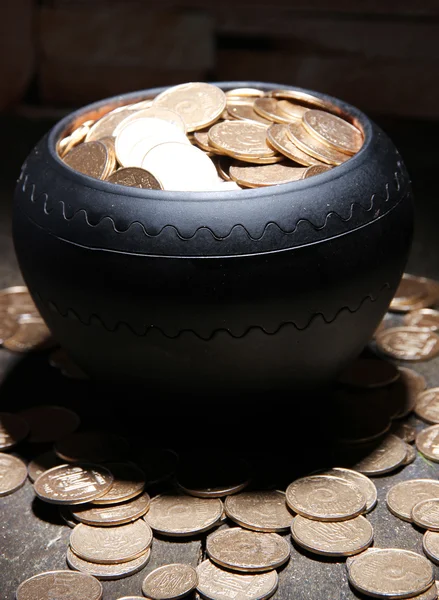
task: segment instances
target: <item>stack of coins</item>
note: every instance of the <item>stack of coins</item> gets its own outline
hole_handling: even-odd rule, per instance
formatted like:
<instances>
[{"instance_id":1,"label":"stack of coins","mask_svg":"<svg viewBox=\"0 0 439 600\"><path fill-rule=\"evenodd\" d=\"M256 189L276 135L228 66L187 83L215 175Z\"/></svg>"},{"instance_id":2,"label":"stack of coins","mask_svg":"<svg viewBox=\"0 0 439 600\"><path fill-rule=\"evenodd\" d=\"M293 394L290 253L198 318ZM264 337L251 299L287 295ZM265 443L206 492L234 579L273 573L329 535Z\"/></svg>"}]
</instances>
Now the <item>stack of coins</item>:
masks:
<instances>
[{"instance_id":1,"label":"stack of coins","mask_svg":"<svg viewBox=\"0 0 439 600\"><path fill-rule=\"evenodd\" d=\"M319 174L345 162L360 150L363 144L363 135L349 114L340 115L340 110L331 103L313 95L297 91L280 89L267 92L252 88L232 89L226 93L217 86L201 82L193 82L172 87L151 98L110 109L96 121L86 120L58 141L58 153L70 167L89 176L116 184L141 188L181 191L223 191L262 187L292 182Z\"/></svg>"}]
</instances>

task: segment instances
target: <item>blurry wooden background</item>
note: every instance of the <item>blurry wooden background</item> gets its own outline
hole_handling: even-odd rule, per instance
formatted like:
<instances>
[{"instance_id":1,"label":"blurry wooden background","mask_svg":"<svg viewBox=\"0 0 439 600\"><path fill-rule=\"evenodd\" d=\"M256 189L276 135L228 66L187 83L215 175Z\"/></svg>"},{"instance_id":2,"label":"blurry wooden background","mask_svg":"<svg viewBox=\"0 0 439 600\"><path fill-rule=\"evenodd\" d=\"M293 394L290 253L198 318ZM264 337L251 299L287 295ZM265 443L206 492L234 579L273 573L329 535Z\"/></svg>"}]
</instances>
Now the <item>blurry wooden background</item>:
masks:
<instances>
[{"instance_id":1,"label":"blurry wooden background","mask_svg":"<svg viewBox=\"0 0 439 600\"><path fill-rule=\"evenodd\" d=\"M397 116L435 118L439 117L439 0L268 0L159 0L145 1L113 0L14 0L2 7L0 23L0 110L28 106L67 109L110 95L157 85L178 83L193 80L262 80L301 86L333 94L370 113Z\"/></svg>"}]
</instances>

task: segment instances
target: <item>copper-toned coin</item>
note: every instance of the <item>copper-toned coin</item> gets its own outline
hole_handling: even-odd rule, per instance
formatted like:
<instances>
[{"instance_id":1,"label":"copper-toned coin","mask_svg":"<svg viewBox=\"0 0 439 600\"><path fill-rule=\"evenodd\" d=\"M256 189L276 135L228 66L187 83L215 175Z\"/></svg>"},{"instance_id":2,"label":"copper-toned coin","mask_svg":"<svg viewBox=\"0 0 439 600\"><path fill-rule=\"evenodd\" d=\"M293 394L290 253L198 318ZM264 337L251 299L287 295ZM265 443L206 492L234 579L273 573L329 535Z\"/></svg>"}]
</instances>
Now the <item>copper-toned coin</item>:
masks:
<instances>
[{"instance_id":1,"label":"copper-toned coin","mask_svg":"<svg viewBox=\"0 0 439 600\"><path fill-rule=\"evenodd\" d=\"M49 503L74 505L88 502L103 495L110 489L113 482L113 478L110 472L105 468L99 465L85 464L67 464L49 469L41 474L35 481L34 486L36 495L41 499Z\"/></svg>"},{"instance_id":2,"label":"copper-toned coin","mask_svg":"<svg viewBox=\"0 0 439 600\"><path fill-rule=\"evenodd\" d=\"M235 571L250 572L259 572L268 571L279 567L290 559L290 548L288 542L276 533L260 533L235 527L214 532L207 537L206 546L206 552L210 559L221 566Z\"/></svg>"},{"instance_id":3,"label":"copper-toned coin","mask_svg":"<svg viewBox=\"0 0 439 600\"><path fill-rule=\"evenodd\" d=\"M236 88L226 91L225 94L229 102L229 98L236 98L234 97L243 98L252 98L263 97L266 93L262 90L255 88L243 87L245 88Z\"/></svg>"},{"instance_id":4,"label":"copper-toned coin","mask_svg":"<svg viewBox=\"0 0 439 600\"><path fill-rule=\"evenodd\" d=\"M421 454L432 461L439 462L439 425L433 425L424 429L419 432L416 438L416 444L417 448Z\"/></svg>"},{"instance_id":5,"label":"copper-toned coin","mask_svg":"<svg viewBox=\"0 0 439 600\"><path fill-rule=\"evenodd\" d=\"M130 105L127 107L121 107L112 111L111 111L99 119L90 129L86 136L85 141L87 142L97 141L107 137L114 137L114 132L119 123L121 123L126 117L131 115L133 110Z\"/></svg>"},{"instance_id":6,"label":"copper-toned coin","mask_svg":"<svg viewBox=\"0 0 439 600\"><path fill-rule=\"evenodd\" d=\"M28 436L30 429L28 423L20 416L12 413L0 412L0 451L11 448L23 440Z\"/></svg>"},{"instance_id":7,"label":"copper-toned coin","mask_svg":"<svg viewBox=\"0 0 439 600\"><path fill-rule=\"evenodd\" d=\"M332 113L340 113L339 109L335 107L332 103L309 93L298 90L289 90L279 89L277 90L273 90L267 93L267 95L279 99L285 99L310 108L320 108L328 111Z\"/></svg>"},{"instance_id":8,"label":"copper-toned coin","mask_svg":"<svg viewBox=\"0 0 439 600\"><path fill-rule=\"evenodd\" d=\"M56 344L51 335L51 334L44 321L39 317L25 315L18 318L19 327L12 336L3 342L3 346L9 350L16 352L23 353L32 351L43 350L52 347Z\"/></svg>"},{"instance_id":9,"label":"copper-toned coin","mask_svg":"<svg viewBox=\"0 0 439 600\"><path fill-rule=\"evenodd\" d=\"M270 122L280 123L285 124L291 123L296 118L290 116L278 108L278 99L271 97L256 98L253 105L255 111Z\"/></svg>"},{"instance_id":10,"label":"copper-toned coin","mask_svg":"<svg viewBox=\"0 0 439 600\"><path fill-rule=\"evenodd\" d=\"M66 570L60 570L41 573L30 578L20 584L16 592L16 600L51 600L65 598L71 600L102 600L103 590L102 586L98 580L90 575L84 573L74 572Z\"/></svg>"},{"instance_id":11,"label":"copper-toned coin","mask_svg":"<svg viewBox=\"0 0 439 600\"><path fill-rule=\"evenodd\" d=\"M179 114L184 121L188 132L202 129L215 122L221 115L226 106L226 97L223 91L216 86L202 82L192 82L175 86L166 90L158 95L154 100L153 107L158 106L169 108Z\"/></svg>"},{"instance_id":12,"label":"copper-toned coin","mask_svg":"<svg viewBox=\"0 0 439 600\"><path fill-rule=\"evenodd\" d=\"M339 376L338 380L341 384L357 388L378 388L387 386L395 382L400 376L398 369L391 363L387 361L374 359L362 359L360 358L349 365Z\"/></svg>"},{"instance_id":13,"label":"copper-toned coin","mask_svg":"<svg viewBox=\"0 0 439 600\"><path fill-rule=\"evenodd\" d=\"M402 466L406 466L412 463L416 460L417 455L417 451L415 447L405 442L406 446L406 457L403 463L402 462Z\"/></svg>"},{"instance_id":14,"label":"copper-toned coin","mask_svg":"<svg viewBox=\"0 0 439 600\"><path fill-rule=\"evenodd\" d=\"M321 162L328 164L335 165L341 164L350 158L348 155L324 144L308 133L301 123L297 122L292 122L287 127L287 133L294 144L298 146L302 151L309 154Z\"/></svg>"},{"instance_id":15,"label":"copper-toned coin","mask_svg":"<svg viewBox=\"0 0 439 600\"><path fill-rule=\"evenodd\" d=\"M63 375L69 378L75 379L82 380L88 379L88 376L74 362L62 348L58 348L51 353L49 357L49 364L53 367L59 369Z\"/></svg>"},{"instance_id":16,"label":"copper-toned coin","mask_svg":"<svg viewBox=\"0 0 439 600\"><path fill-rule=\"evenodd\" d=\"M286 491L286 501L291 510L308 518L324 521L340 521L352 518L362 513L366 507L366 498L358 487L345 479L326 475L314 475L299 479L290 484Z\"/></svg>"},{"instance_id":17,"label":"copper-toned coin","mask_svg":"<svg viewBox=\"0 0 439 600\"><path fill-rule=\"evenodd\" d=\"M439 331L439 311L433 309L425 308L409 312L404 318L404 324L410 327L416 327L429 329L432 331Z\"/></svg>"},{"instance_id":18,"label":"copper-toned coin","mask_svg":"<svg viewBox=\"0 0 439 600\"><path fill-rule=\"evenodd\" d=\"M2 344L16 333L19 327L17 320L10 315L2 313L0 313L0 344Z\"/></svg>"},{"instance_id":19,"label":"copper-toned coin","mask_svg":"<svg viewBox=\"0 0 439 600\"><path fill-rule=\"evenodd\" d=\"M173 494L163 494L154 497L151 501L150 510L145 516L144 519L152 528L155 531L166 536L178 537L191 536L208 530L215 526L221 519L223 512L223 506L221 500L216 498L209 499Z\"/></svg>"},{"instance_id":20,"label":"copper-toned coin","mask_svg":"<svg viewBox=\"0 0 439 600\"><path fill-rule=\"evenodd\" d=\"M307 166L318 165L322 165L322 162L309 155L298 148L291 140L288 135L287 131L288 125L274 124L267 129L267 141L271 147L272 147L283 155L299 164Z\"/></svg>"},{"instance_id":21,"label":"copper-toned coin","mask_svg":"<svg viewBox=\"0 0 439 600\"><path fill-rule=\"evenodd\" d=\"M430 560L436 564L439 564L439 533L435 531L426 531L423 538L423 550Z\"/></svg>"},{"instance_id":22,"label":"copper-toned coin","mask_svg":"<svg viewBox=\"0 0 439 600\"><path fill-rule=\"evenodd\" d=\"M186 133L186 129L185 124L181 116L174 111L167 108L151 104L143 109L134 110L122 121L116 127L113 135L116 137L123 127L129 123L138 119L145 118L155 118L166 121L176 126L184 133Z\"/></svg>"},{"instance_id":23,"label":"copper-toned coin","mask_svg":"<svg viewBox=\"0 0 439 600\"><path fill-rule=\"evenodd\" d=\"M404 441L409 444L414 442L416 437L416 429L410 425L406 423L400 422L393 422L391 429L391 433L402 439Z\"/></svg>"},{"instance_id":24,"label":"copper-toned coin","mask_svg":"<svg viewBox=\"0 0 439 600\"><path fill-rule=\"evenodd\" d=\"M57 441L54 447L56 454L62 459L68 462L87 461L95 463L118 461L126 457L129 451L129 445L126 439L116 434L99 432L77 432L67 436L62 439Z\"/></svg>"},{"instance_id":25,"label":"copper-toned coin","mask_svg":"<svg viewBox=\"0 0 439 600\"><path fill-rule=\"evenodd\" d=\"M98 179L105 179L109 171L109 164L110 158L109 153L105 145L97 141L95 142L87 142L75 147L66 154L63 159L65 163L73 169L86 175Z\"/></svg>"},{"instance_id":26,"label":"copper-toned coin","mask_svg":"<svg viewBox=\"0 0 439 600\"><path fill-rule=\"evenodd\" d=\"M25 482L27 478L27 468L24 462L17 457L4 453L0 453L0 497L8 495L19 489Z\"/></svg>"},{"instance_id":27,"label":"copper-toned coin","mask_svg":"<svg viewBox=\"0 0 439 600\"><path fill-rule=\"evenodd\" d=\"M361 131L343 119L326 111L318 110L309 110L303 115L302 122L306 130L320 141L338 151L350 154L354 154L360 150L363 144L363 136Z\"/></svg>"},{"instance_id":28,"label":"copper-toned coin","mask_svg":"<svg viewBox=\"0 0 439 600\"><path fill-rule=\"evenodd\" d=\"M134 574L143 569L149 562L151 554L151 550L149 549L136 559L122 563L114 564L103 564L95 563L84 560L76 555L69 547L67 553L66 560L69 567L74 570L89 574L101 580L115 580L124 578Z\"/></svg>"},{"instance_id":29,"label":"copper-toned coin","mask_svg":"<svg viewBox=\"0 0 439 600\"><path fill-rule=\"evenodd\" d=\"M28 473L29 479L33 482L44 472L56 466L63 464L63 462L53 451L49 451L40 455L31 461L28 465Z\"/></svg>"},{"instance_id":30,"label":"copper-toned coin","mask_svg":"<svg viewBox=\"0 0 439 600\"><path fill-rule=\"evenodd\" d=\"M332 167L328 165L312 165L314 166L309 166L305 171L303 178L304 179L323 173L329 170L331 170Z\"/></svg>"},{"instance_id":31,"label":"copper-toned coin","mask_svg":"<svg viewBox=\"0 0 439 600\"><path fill-rule=\"evenodd\" d=\"M365 475L372 476L376 476L391 472L401 466L405 459L407 452L405 444L401 439L394 435L390 434L385 437L383 441L368 454L359 461L354 467L356 470Z\"/></svg>"},{"instance_id":32,"label":"copper-toned coin","mask_svg":"<svg viewBox=\"0 0 439 600\"><path fill-rule=\"evenodd\" d=\"M399 312L405 312L413 310L413 306L417 305L421 301L428 296L429 292L427 283L427 279L405 273L404 273L390 305L389 310Z\"/></svg>"},{"instance_id":33,"label":"copper-toned coin","mask_svg":"<svg viewBox=\"0 0 439 600\"><path fill-rule=\"evenodd\" d=\"M30 430L29 441L37 443L50 442L56 441L76 431L80 424L80 418L74 411L60 406L37 406L20 411L20 416L30 425Z\"/></svg>"},{"instance_id":34,"label":"copper-toned coin","mask_svg":"<svg viewBox=\"0 0 439 600\"><path fill-rule=\"evenodd\" d=\"M163 189L163 187L156 177L146 170L138 167L125 167L117 170L108 177L107 181L115 184L144 189L155 189L153 190Z\"/></svg>"},{"instance_id":35,"label":"copper-toned coin","mask_svg":"<svg viewBox=\"0 0 439 600\"><path fill-rule=\"evenodd\" d=\"M272 122L264 117L257 113L254 108L254 104L253 100L247 101L239 98L237 99L228 99L227 104L227 111L230 116L237 120L252 121L262 123L269 126Z\"/></svg>"},{"instance_id":36,"label":"copper-toned coin","mask_svg":"<svg viewBox=\"0 0 439 600\"><path fill-rule=\"evenodd\" d=\"M61 158L75 146L82 142L85 138L94 122L93 120L88 120L79 126L67 136L65 137L57 143L57 150Z\"/></svg>"},{"instance_id":37,"label":"copper-toned coin","mask_svg":"<svg viewBox=\"0 0 439 600\"><path fill-rule=\"evenodd\" d=\"M386 502L389 509L394 515L405 521L412 522L412 510L415 505L424 500L439 497L439 481L428 479L414 479L400 482L392 487L388 492L386 498Z\"/></svg>"},{"instance_id":38,"label":"copper-toned coin","mask_svg":"<svg viewBox=\"0 0 439 600\"><path fill-rule=\"evenodd\" d=\"M311 520L298 515L294 519L291 526L291 533L295 542L307 550L314 553L330 556L348 556L360 553L366 549L373 542L373 530L372 526L365 517L361 516L341 522L326 522Z\"/></svg>"},{"instance_id":39,"label":"copper-toned coin","mask_svg":"<svg viewBox=\"0 0 439 600\"><path fill-rule=\"evenodd\" d=\"M388 402L392 409L392 418L403 418L412 412L415 408L419 394L426 388L426 381L422 375L412 369L404 367L398 367L400 374L399 380L390 388Z\"/></svg>"},{"instance_id":40,"label":"copper-toned coin","mask_svg":"<svg viewBox=\"0 0 439 600\"><path fill-rule=\"evenodd\" d=\"M196 145L203 150L207 152L214 153L220 155L222 155L221 151L214 147L209 144L208 129L204 130L195 131L193 135L193 140Z\"/></svg>"},{"instance_id":41,"label":"copper-toned coin","mask_svg":"<svg viewBox=\"0 0 439 600\"><path fill-rule=\"evenodd\" d=\"M412 509L411 517L411 521L420 527L433 531L439 531L439 495L438 497L421 501L416 504Z\"/></svg>"},{"instance_id":42,"label":"copper-toned coin","mask_svg":"<svg viewBox=\"0 0 439 600\"><path fill-rule=\"evenodd\" d=\"M225 499L225 512L228 517L242 527L256 531L267 532L279 532L288 531L293 517L286 506L285 493L280 491L251 491L229 496Z\"/></svg>"},{"instance_id":43,"label":"copper-toned coin","mask_svg":"<svg viewBox=\"0 0 439 600\"><path fill-rule=\"evenodd\" d=\"M225 181L231 181L231 178L229 174L229 169L232 163L232 158L224 155L218 157L214 160L219 176Z\"/></svg>"},{"instance_id":44,"label":"copper-toned coin","mask_svg":"<svg viewBox=\"0 0 439 600\"><path fill-rule=\"evenodd\" d=\"M73 517L78 521L89 525L102 526L116 526L134 521L146 514L150 506L150 496L145 492L140 496L132 500L115 505L107 506L99 506L89 505L72 510Z\"/></svg>"},{"instance_id":45,"label":"copper-toned coin","mask_svg":"<svg viewBox=\"0 0 439 600\"><path fill-rule=\"evenodd\" d=\"M182 455L177 474L178 486L187 494L202 498L217 498L227 496L241 491L249 484L250 476L248 462L237 456L224 452L220 454L210 451L203 457L193 453Z\"/></svg>"},{"instance_id":46,"label":"copper-toned coin","mask_svg":"<svg viewBox=\"0 0 439 600\"><path fill-rule=\"evenodd\" d=\"M294 103L288 100L284 100L280 99L277 104L277 109L279 113L289 117L291 123L291 120L301 120L303 116L310 108L298 103Z\"/></svg>"},{"instance_id":47,"label":"copper-toned coin","mask_svg":"<svg viewBox=\"0 0 439 600\"><path fill-rule=\"evenodd\" d=\"M430 360L439 354L439 336L431 331L410 327L393 327L385 330L376 335L377 348L383 353L396 359L410 361L415 361Z\"/></svg>"},{"instance_id":48,"label":"copper-toned coin","mask_svg":"<svg viewBox=\"0 0 439 600\"><path fill-rule=\"evenodd\" d=\"M144 595L151 600L176 600L186 596L196 589L198 582L197 570L188 564L174 563L161 566L155 569L146 576L142 584L142 590Z\"/></svg>"},{"instance_id":49,"label":"copper-toned coin","mask_svg":"<svg viewBox=\"0 0 439 600\"><path fill-rule=\"evenodd\" d=\"M414 409L417 416L426 422L432 424L439 424L439 386L434 388L431 388L424 391L417 396L416 403Z\"/></svg>"},{"instance_id":50,"label":"copper-toned coin","mask_svg":"<svg viewBox=\"0 0 439 600\"><path fill-rule=\"evenodd\" d=\"M247 121L223 121L210 128L209 133L209 143L227 154L240 159L260 159L273 157L276 153L268 146L266 141L267 129L265 125L259 123Z\"/></svg>"},{"instance_id":51,"label":"copper-toned coin","mask_svg":"<svg viewBox=\"0 0 439 600\"><path fill-rule=\"evenodd\" d=\"M39 312L32 299L27 287L25 286L14 286L0 290L0 313L6 313L14 317L18 317L22 315L27 314L34 316L39 316Z\"/></svg>"},{"instance_id":52,"label":"copper-toned coin","mask_svg":"<svg viewBox=\"0 0 439 600\"><path fill-rule=\"evenodd\" d=\"M70 506L66 505L60 505L58 509L59 514L64 523L72 529L78 524L78 521L74 520L71 510Z\"/></svg>"},{"instance_id":53,"label":"copper-toned coin","mask_svg":"<svg viewBox=\"0 0 439 600\"><path fill-rule=\"evenodd\" d=\"M375 484L366 476L354 470L337 467L322 472L321 474L339 477L350 482L360 489L361 492L366 499L366 507L364 512L370 512L375 506L377 502L377 490Z\"/></svg>"},{"instance_id":54,"label":"copper-toned coin","mask_svg":"<svg viewBox=\"0 0 439 600\"><path fill-rule=\"evenodd\" d=\"M407 598L421 593L429 588L434 580L432 566L426 558L414 552L406 550L390 548L371 552L367 551L360 555L352 562L348 571L349 581L354 588L361 592L374 597Z\"/></svg>"},{"instance_id":55,"label":"copper-toned coin","mask_svg":"<svg viewBox=\"0 0 439 600\"><path fill-rule=\"evenodd\" d=\"M278 164L254 166L246 166L236 162L231 165L229 171L230 177L242 186L252 188L283 184L302 179L306 169L291 166L286 164Z\"/></svg>"},{"instance_id":56,"label":"copper-toned coin","mask_svg":"<svg viewBox=\"0 0 439 600\"><path fill-rule=\"evenodd\" d=\"M277 588L278 584L278 576L275 570L263 573L246 574L227 571L216 566L209 560L205 560L196 567L199 581L197 588L202 597L211 600L222 600L232 598L235 600L264 600L273 595Z\"/></svg>"},{"instance_id":57,"label":"copper-toned coin","mask_svg":"<svg viewBox=\"0 0 439 600\"><path fill-rule=\"evenodd\" d=\"M70 536L70 547L75 554L84 560L101 564L114 564L126 562L136 559L145 553L151 545L153 537L151 528L141 519L132 523L115 527L93 527L80 523L73 530Z\"/></svg>"},{"instance_id":58,"label":"copper-toned coin","mask_svg":"<svg viewBox=\"0 0 439 600\"><path fill-rule=\"evenodd\" d=\"M139 495L143 492L146 483L145 478L145 474L140 468L133 464L127 463L106 463L106 467L110 470L114 478L113 484L110 490L103 496L93 502L93 504L100 505L109 505L127 501Z\"/></svg>"}]
</instances>

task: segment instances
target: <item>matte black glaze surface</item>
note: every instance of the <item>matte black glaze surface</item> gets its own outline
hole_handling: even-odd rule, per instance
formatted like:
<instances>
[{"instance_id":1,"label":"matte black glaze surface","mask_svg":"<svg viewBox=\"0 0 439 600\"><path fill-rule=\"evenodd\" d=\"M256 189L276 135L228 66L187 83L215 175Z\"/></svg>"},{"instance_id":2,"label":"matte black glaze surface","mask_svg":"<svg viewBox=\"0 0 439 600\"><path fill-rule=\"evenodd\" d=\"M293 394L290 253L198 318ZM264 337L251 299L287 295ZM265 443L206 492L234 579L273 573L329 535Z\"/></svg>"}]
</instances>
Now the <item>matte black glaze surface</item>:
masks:
<instances>
[{"instance_id":1,"label":"matte black glaze surface","mask_svg":"<svg viewBox=\"0 0 439 600\"><path fill-rule=\"evenodd\" d=\"M22 272L41 312L58 340L93 377L133 382L142 381L163 389L236 392L318 385L329 380L364 347L384 313L397 286L406 261L412 234L412 199L409 179L401 158L389 138L358 110L332 98L337 107L352 114L365 132L365 144L358 154L342 165L308 180L261 189L226 192L187 193L140 190L97 181L71 170L55 155L55 141L78 114L70 115L43 138L25 162L16 190L14 214L14 241ZM81 109L80 114L92 112L109 100ZM243 82L220 84L225 88L241 86ZM259 88L281 87L276 85L257 84ZM145 96L161 90L147 90Z\"/></svg>"}]
</instances>

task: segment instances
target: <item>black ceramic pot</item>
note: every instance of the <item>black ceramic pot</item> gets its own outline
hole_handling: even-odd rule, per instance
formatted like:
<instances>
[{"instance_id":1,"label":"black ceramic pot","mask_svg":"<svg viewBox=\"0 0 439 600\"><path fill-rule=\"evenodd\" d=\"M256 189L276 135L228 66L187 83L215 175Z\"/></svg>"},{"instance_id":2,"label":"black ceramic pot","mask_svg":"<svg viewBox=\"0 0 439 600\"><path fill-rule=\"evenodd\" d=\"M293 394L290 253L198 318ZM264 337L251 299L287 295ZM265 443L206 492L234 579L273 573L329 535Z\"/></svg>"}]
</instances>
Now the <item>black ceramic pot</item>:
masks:
<instances>
[{"instance_id":1,"label":"black ceramic pot","mask_svg":"<svg viewBox=\"0 0 439 600\"><path fill-rule=\"evenodd\" d=\"M160 390L197 391L207 396L222 391L289 390L320 385L330 381L367 343L384 314L395 291L404 268L412 235L412 198L409 178L398 152L385 133L357 109L338 100L316 93L351 115L364 132L365 142L361 150L344 164L322 174L290 184L238 191L195 193L154 191L118 186L74 172L58 158L54 146L66 128L86 114L96 114L105 106L161 92L161 88L103 101L84 108L61 121L37 145L24 164L16 190L13 225L15 246L22 272L37 305L56 338L84 370L97 379L147 384ZM223 89L249 85L266 89L285 86L248 82L219 83Z\"/></svg>"}]
</instances>

